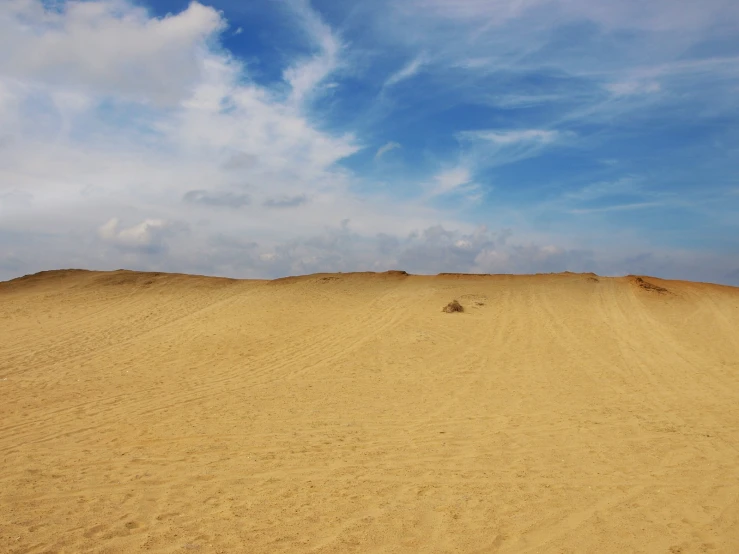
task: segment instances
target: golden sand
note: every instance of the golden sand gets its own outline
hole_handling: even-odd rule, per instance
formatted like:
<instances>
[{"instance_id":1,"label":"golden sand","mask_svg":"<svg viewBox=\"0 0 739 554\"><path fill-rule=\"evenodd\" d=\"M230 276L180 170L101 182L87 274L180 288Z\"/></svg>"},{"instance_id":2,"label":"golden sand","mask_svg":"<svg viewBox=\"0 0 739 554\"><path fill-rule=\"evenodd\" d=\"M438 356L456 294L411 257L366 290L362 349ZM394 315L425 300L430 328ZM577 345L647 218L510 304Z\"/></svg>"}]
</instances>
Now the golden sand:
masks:
<instances>
[{"instance_id":1,"label":"golden sand","mask_svg":"<svg viewBox=\"0 0 739 554\"><path fill-rule=\"evenodd\" d=\"M739 289L686 282L573 274L522 276L407 276L400 273L316 275L272 281L244 281L180 275L59 270L0 284L0 552L191 552L206 553L487 552L646 553L739 552ZM445 313L441 309L456 298L465 312Z\"/></svg>"}]
</instances>

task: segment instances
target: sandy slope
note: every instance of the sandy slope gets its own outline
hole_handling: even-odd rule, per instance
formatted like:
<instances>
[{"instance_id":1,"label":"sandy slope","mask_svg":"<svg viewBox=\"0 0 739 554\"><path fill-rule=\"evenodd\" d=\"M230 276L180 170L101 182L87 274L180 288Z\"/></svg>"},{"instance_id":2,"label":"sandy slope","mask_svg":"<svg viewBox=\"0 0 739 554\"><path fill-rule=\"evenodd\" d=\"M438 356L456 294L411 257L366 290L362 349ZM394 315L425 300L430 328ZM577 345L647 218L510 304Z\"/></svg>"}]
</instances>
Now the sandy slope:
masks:
<instances>
[{"instance_id":1,"label":"sandy slope","mask_svg":"<svg viewBox=\"0 0 739 554\"><path fill-rule=\"evenodd\" d=\"M48 273L0 284L0 552L665 552L739 552L739 289L694 283L570 274L526 276L425 277L384 274L318 275L274 281L238 281L187 276L69 271ZM464 314L444 314L440 309L455 297L467 308Z\"/></svg>"}]
</instances>

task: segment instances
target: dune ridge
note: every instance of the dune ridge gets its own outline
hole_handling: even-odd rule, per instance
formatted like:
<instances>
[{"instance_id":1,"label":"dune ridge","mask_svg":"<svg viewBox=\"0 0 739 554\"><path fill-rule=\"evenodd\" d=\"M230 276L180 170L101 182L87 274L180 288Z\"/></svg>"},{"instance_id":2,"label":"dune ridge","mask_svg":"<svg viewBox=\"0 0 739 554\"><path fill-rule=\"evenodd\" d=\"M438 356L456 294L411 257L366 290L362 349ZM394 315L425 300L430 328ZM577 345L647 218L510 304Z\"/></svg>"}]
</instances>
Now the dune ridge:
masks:
<instances>
[{"instance_id":1,"label":"dune ridge","mask_svg":"<svg viewBox=\"0 0 739 554\"><path fill-rule=\"evenodd\" d=\"M484 275L448 274L417 276L403 272L319 274L273 280L244 280L161 273L58 270L0 282L0 552L665 552L739 552L739 288L642 276L602 277L592 274ZM462 314L441 311L453 299L464 307Z\"/></svg>"}]
</instances>

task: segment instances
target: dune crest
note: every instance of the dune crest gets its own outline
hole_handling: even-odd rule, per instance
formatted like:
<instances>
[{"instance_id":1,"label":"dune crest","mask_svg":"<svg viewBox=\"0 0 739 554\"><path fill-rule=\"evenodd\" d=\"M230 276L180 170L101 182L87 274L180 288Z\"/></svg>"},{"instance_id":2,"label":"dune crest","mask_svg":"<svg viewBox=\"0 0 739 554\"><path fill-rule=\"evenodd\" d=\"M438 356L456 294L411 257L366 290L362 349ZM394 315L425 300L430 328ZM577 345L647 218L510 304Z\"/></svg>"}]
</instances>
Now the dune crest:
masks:
<instances>
[{"instance_id":1,"label":"dune crest","mask_svg":"<svg viewBox=\"0 0 739 554\"><path fill-rule=\"evenodd\" d=\"M5 552L530 552L738 552L739 538L739 288L637 276L611 278L588 274L414 276L404 272L321 274L273 280L241 280L159 273L60 270L0 282L0 551ZM464 310L450 315L441 309L455 299Z\"/></svg>"}]
</instances>

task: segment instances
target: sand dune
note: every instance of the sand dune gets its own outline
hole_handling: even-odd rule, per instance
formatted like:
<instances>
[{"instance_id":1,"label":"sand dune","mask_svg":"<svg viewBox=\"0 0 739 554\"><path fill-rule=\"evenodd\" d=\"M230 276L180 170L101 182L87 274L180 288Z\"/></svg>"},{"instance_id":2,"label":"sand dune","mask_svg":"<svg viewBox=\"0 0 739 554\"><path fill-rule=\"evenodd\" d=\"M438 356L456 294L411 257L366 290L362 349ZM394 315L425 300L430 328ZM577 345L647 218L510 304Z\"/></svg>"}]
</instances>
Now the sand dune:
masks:
<instances>
[{"instance_id":1,"label":"sand dune","mask_svg":"<svg viewBox=\"0 0 739 554\"><path fill-rule=\"evenodd\" d=\"M578 274L522 276L408 276L401 273L316 275L270 281L243 281L179 275L69 270L39 274L0 284L0 552L439 552L739 552L739 288L637 277L609 278ZM443 313L442 308L455 298L465 313Z\"/></svg>"}]
</instances>

